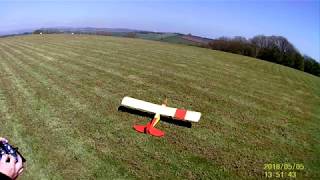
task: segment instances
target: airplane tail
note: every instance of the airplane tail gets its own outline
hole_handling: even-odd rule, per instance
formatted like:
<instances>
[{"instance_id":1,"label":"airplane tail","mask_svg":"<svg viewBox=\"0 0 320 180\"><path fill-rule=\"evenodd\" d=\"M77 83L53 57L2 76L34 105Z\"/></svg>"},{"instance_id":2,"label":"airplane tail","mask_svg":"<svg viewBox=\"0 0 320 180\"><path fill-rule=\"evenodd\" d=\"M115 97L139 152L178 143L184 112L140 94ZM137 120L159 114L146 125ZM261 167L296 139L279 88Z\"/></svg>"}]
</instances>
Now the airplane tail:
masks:
<instances>
[{"instance_id":1,"label":"airplane tail","mask_svg":"<svg viewBox=\"0 0 320 180\"><path fill-rule=\"evenodd\" d=\"M148 125L134 125L134 129L138 132L152 135L153 136L161 137L164 136L165 133L164 132L160 130L155 128L153 125L154 125L154 121L156 121L156 118L151 121L146 124Z\"/></svg>"}]
</instances>

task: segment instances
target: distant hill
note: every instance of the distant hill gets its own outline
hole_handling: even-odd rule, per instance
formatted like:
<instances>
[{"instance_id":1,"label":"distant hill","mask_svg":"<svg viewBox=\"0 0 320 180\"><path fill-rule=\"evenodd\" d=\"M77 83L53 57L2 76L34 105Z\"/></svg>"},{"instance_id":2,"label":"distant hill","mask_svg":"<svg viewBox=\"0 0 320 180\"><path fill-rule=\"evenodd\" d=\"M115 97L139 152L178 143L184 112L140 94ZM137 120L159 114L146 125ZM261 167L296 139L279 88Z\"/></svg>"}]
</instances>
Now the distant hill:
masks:
<instances>
[{"instance_id":1,"label":"distant hill","mask_svg":"<svg viewBox=\"0 0 320 180\"><path fill-rule=\"evenodd\" d=\"M131 32L137 32L140 30L136 30L124 28L96 28L92 27L76 28L71 28L63 27L61 28L42 28L37 30L37 31L50 32L56 32L67 33L71 32L78 33L90 33L107 32L111 33L116 32L128 33Z\"/></svg>"},{"instance_id":2,"label":"distant hill","mask_svg":"<svg viewBox=\"0 0 320 180\"><path fill-rule=\"evenodd\" d=\"M183 39L197 43L206 44L213 40L213 39L206 38L198 36L194 36L194 35L189 34L187 35L183 35L182 37Z\"/></svg>"},{"instance_id":3,"label":"distant hill","mask_svg":"<svg viewBox=\"0 0 320 180\"><path fill-rule=\"evenodd\" d=\"M22 29L10 31L0 31L0 37L4 37L11 36L21 35L32 34L32 33L35 29L30 28L28 29Z\"/></svg>"},{"instance_id":4,"label":"distant hill","mask_svg":"<svg viewBox=\"0 0 320 180\"><path fill-rule=\"evenodd\" d=\"M102 35L106 36L127 37L136 38L166 42L170 43L181 44L196 46L203 46L208 44L212 39L193 35L189 34L176 33L172 32L157 32L141 30L132 29L124 28L106 28L84 27L77 28L69 27L54 27L52 28L28 29L19 30L8 32L0 32L0 37L16 36L20 35L31 34L31 33L36 34L66 34L70 33L77 34Z\"/></svg>"},{"instance_id":5,"label":"distant hill","mask_svg":"<svg viewBox=\"0 0 320 180\"><path fill-rule=\"evenodd\" d=\"M189 34L176 33L168 32L155 32L151 31L139 30L123 28L96 28L92 27L76 28L58 27L60 28L43 28L35 30L33 33L38 34L40 33L47 34L72 33L77 34L89 34L102 35L113 36L124 37L139 38L143 39L161 41L171 43L184 44L189 45L200 46L208 43L213 40L212 39L196 36Z\"/></svg>"}]
</instances>

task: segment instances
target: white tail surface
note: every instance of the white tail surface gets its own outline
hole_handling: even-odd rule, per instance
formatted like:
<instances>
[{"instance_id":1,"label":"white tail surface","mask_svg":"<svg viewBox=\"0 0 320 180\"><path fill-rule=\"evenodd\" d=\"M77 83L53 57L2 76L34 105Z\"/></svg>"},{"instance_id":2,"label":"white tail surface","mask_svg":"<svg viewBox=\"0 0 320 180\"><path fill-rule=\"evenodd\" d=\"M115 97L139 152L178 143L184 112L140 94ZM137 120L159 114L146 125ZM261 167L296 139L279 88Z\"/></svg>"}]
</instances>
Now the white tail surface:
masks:
<instances>
[{"instance_id":1,"label":"white tail surface","mask_svg":"<svg viewBox=\"0 0 320 180\"><path fill-rule=\"evenodd\" d=\"M163 116L167 116L175 118L179 120L184 120L193 122L197 122L200 120L201 114L200 112L190 111L183 110L175 108L163 106L136 99L129 97L124 97L121 103L121 105L127 107L144 111L157 114L158 113ZM182 111L182 115L177 116L178 112L177 114L178 111Z\"/></svg>"}]
</instances>

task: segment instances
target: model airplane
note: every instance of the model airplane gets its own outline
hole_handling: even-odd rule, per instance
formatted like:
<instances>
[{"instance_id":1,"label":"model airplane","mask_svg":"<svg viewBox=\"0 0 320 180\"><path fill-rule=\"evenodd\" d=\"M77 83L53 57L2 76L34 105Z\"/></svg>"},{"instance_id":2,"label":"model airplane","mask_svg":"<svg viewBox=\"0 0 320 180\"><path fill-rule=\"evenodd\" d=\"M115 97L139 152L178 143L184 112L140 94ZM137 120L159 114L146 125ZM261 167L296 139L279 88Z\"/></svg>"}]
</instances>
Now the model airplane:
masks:
<instances>
[{"instance_id":1,"label":"model airplane","mask_svg":"<svg viewBox=\"0 0 320 180\"><path fill-rule=\"evenodd\" d=\"M143 133L151 134L151 135L160 137L164 135L164 132L160 130L155 128L155 125L159 122L160 118L160 116L164 116L171 117L176 120L195 122L197 122L200 120L201 114L200 112L190 111L182 109L167 107L166 99L165 102L161 105L155 104L148 102L136 99L129 97L124 97L121 103L122 106L139 110L151 113L155 113L155 115L153 119L145 125L135 125L134 128L137 131Z\"/></svg>"}]
</instances>

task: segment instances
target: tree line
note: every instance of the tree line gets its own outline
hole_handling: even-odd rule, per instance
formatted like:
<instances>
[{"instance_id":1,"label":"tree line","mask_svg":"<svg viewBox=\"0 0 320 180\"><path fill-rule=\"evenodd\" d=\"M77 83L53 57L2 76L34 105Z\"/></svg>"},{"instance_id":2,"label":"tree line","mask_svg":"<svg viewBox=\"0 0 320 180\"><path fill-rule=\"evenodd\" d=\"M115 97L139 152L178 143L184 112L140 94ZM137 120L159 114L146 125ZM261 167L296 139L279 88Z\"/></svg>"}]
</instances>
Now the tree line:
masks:
<instances>
[{"instance_id":1,"label":"tree line","mask_svg":"<svg viewBox=\"0 0 320 180\"><path fill-rule=\"evenodd\" d=\"M320 64L314 59L308 56L301 55L299 51L285 38L281 36L269 36L259 35L249 39L239 36L233 37L235 38L222 37L215 39L204 46L211 49L218 50L248 56L264 60L283 65L303 71L320 77Z\"/></svg>"}]
</instances>

